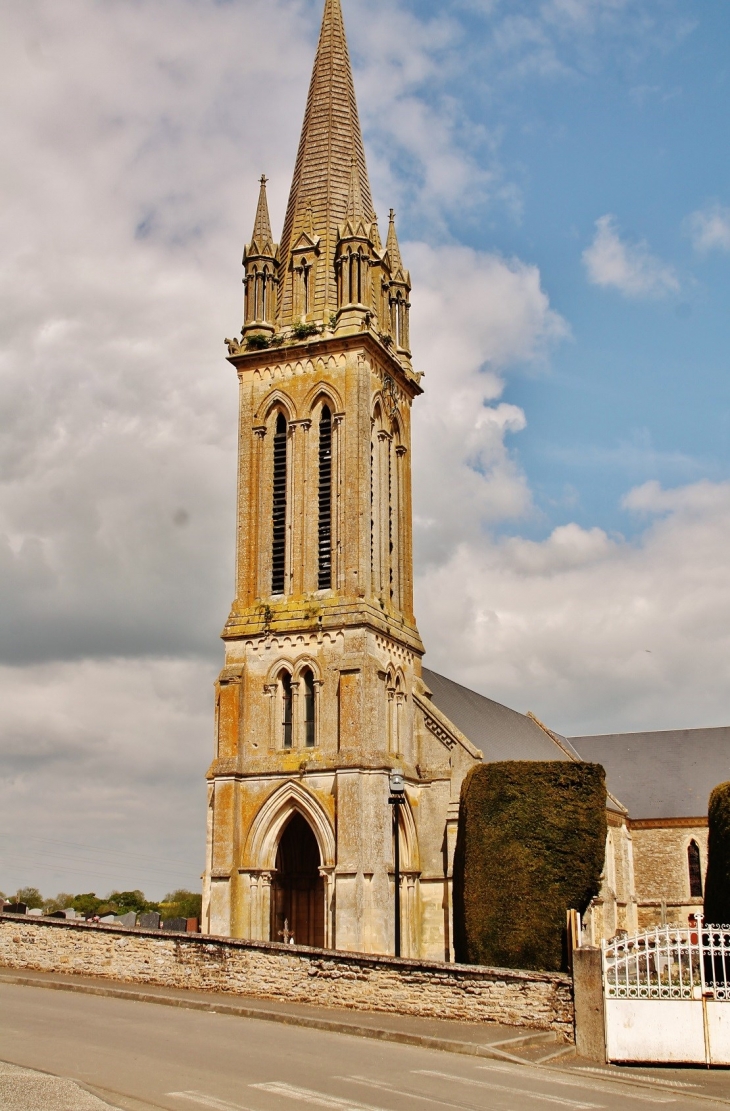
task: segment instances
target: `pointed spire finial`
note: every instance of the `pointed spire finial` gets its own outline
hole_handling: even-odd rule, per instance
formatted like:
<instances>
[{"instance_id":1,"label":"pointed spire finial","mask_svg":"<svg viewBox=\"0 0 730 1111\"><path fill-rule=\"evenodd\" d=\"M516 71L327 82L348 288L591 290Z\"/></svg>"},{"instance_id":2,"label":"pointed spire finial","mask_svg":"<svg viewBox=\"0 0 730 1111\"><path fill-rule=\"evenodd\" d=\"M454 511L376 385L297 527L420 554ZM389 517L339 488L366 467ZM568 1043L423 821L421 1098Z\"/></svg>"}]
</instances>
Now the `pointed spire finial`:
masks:
<instances>
[{"instance_id":1,"label":"pointed spire finial","mask_svg":"<svg viewBox=\"0 0 730 1111\"><path fill-rule=\"evenodd\" d=\"M391 208L389 214L389 226L386 249L389 255L391 268L393 272L403 268L395 225L395 211Z\"/></svg>"},{"instance_id":2,"label":"pointed spire finial","mask_svg":"<svg viewBox=\"0 0 730 1111\"><path fill-rule=\"evenodd\" d=\"M266 184L268 180L263 173L260 179L260 190L252 238L252 242L255 242L262 246L267 242L273 242L270 223L266 190Z\"/></svg>"}]
</instances>

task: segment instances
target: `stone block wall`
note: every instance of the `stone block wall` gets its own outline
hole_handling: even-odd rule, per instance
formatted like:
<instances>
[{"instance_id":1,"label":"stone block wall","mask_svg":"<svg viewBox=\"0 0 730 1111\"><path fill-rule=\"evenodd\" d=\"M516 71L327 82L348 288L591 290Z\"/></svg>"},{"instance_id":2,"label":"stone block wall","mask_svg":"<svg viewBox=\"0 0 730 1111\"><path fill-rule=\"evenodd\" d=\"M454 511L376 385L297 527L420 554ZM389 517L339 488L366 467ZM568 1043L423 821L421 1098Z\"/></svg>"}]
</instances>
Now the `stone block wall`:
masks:
<instances>
[{"instance_id":1,"label":"stone block wall","mask_svg":"<svg viewBox=\"0 0 730 1111\"><path fill-rule=\"evenodd\" d=\"M573 1003L571 978L561 974L506 970L293 947L278 944L86 924L69 921L0 915L0 967L100 977L135 984L149 984L336 1007L472 1022L492 1022L557 1032L573 1041Z\"/></svg>"},{"instance_id":2,"label":"stone block wall","mask_svg":"<svg viewBox=\"0 0 730 1111\"><path fill-rule=\"evenodd\" d=\"M693 839L699 847L703 888L707 862L708 831L706 819L637 820L630 823L633 846L636 897L638 905L639 927L643 929L662 924L663 918L668 924L686 926L689 914L703 913L703 900L690 894L687 849Z\"/></svg>"}]
</instances>

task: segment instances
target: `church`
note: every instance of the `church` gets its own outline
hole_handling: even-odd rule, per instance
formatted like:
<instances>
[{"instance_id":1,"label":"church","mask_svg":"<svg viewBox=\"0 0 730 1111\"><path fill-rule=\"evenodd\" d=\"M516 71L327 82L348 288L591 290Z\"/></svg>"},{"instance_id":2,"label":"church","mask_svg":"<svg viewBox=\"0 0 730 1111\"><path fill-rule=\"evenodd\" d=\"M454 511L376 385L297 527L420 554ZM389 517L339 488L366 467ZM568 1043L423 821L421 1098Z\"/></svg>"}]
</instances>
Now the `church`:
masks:
<instances>
[{"instance_id":1,"label":"church","mask_svg":"<svg viewBox=\"0 0 730 1111\"><path fill-rule=\"evenodd\" d=\"M216 686L215 753L208 774L207 847L202 930L211 934L383 954L395 952L395 851L388 783L394 771L404 776L405 794L399 815L401 955L453 961L451 882L461 784L469 769L482 759L566 760L592 757L543 725L425 669L413 605L411 418L423 386L412 362L409 335L411 278L401 256L392 209L383 241L373 207L340 0L327 0L281 239L273 239L263 176L252 235L244 251L244 321L240 338L225 341L240 384L235 598L224 630L225 662ZM601 934L639 920L627 811L614 797L608 805L622 885L607 864L603 891L588 925Z\"/></svg>"}]
</instances>

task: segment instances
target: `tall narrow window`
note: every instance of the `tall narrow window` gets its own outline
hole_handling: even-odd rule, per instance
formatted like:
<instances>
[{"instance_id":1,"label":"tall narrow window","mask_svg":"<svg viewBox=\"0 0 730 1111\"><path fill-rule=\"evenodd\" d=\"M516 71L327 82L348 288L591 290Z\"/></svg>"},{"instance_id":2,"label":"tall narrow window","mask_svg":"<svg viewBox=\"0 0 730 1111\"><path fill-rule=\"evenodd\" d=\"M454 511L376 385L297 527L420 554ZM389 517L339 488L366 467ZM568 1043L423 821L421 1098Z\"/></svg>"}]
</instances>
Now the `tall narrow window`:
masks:
<instances>
[{"instance_id":1,"label":"tall narrow window","mask_svg":"<svg viewBox=\"0 0 730 1111\"><path fill-rule=\"evenodd\" d=\"M286 538L287 492L287 423L284 415L280 413L277 418L276 427L273 443L273 514L272 537L272 593L277 595L285 592Z\"/></svg>"},{"instance_id":2,"label":"tall narrow window","mask_svg":"<svg viewBox=\"0 0 730 1111\"><path fill-rule=\"evenodd\" d=\"M302 278L303 282L303 311L306 316L310 311L310 268L307 264L306 258L303 262Z\"/></svg>"},{"instance_id":3,"label":"tall narrow window","mask_svg":"<svg viewBox=\"0 0 730 1111\"><path fill-rule=\"evenodd\" d=\"M308 669L303 672L304 692L304 725L305 747L315 747L315 696L314 677L312 671Z\"/></svg>"},{"instance_id":4,"label":"tall narrow window","mask_svg":"<svg viewBox=\"0 0 730 1111\"><path fill-rule=\"evenodd\" d=\"M387 461L388 497L388 570L389 576L388 585L390 601L394 599L393 555L394 548L393 531L393 507L392 484L393 480L392 471L392 443L389 439L386 444L388 454Z\"/></svg>"},{"instance_id":5,"label":"tall narrow window","mask_svg":"<svg viewBox=\"0 0 730 1111\"><path fill-rule=\"evenodd\" d=\"M292 712L293 706L291 677L288 672L282 672L281 677L282 705L282 731L283 747L286 749L292 749L292 726L293 716Z\"/></svg>"},{"instance_id":6,"label":"tall narrow window","mask_svg":"<svg viewBox=\"0 0 730 1111\"><path fill-rule=\"evenodd\" d=\"M323 405L319 426L319 514L318 537L318 589L331 589L332 583L332 416L328 405Z\"/></svg>"},{"instance_id":7,"label":"tall narrow window","mask_svg":"<svg viewBox=\"0 0 730 1111\"><path fill-rule=\"evenodd\" d=\"M703 893L700 853L700 849L696 841L692 840L687 849L688 859L689 881L691 898L701 898Z\"/></svg>"}]
</instances>

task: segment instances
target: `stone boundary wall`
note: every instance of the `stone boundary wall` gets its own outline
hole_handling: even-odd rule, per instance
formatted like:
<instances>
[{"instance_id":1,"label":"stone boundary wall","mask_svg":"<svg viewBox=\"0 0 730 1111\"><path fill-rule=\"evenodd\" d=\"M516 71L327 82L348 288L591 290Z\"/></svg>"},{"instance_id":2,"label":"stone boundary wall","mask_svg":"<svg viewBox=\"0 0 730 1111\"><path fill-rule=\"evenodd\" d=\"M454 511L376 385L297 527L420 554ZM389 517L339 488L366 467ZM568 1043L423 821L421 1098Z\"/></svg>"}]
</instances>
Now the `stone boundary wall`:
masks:
<instances>
[{"instance_id":1,"label":"stone boundary wall","mask_svg":"<svg viewBox=\"0 0 730 1111\"><path fill-rule=\"evenodd\" d=\"M200 935L91 924L59 919L30 919L24 916L0 914L0 967L100 977L135 984L148 984L366 1011L473 1022L492 1022L557 1032L573 1042L573 995L571 978L560 974L507 970L334 951Z\"/></svg>"}]
</instances>

